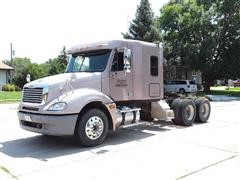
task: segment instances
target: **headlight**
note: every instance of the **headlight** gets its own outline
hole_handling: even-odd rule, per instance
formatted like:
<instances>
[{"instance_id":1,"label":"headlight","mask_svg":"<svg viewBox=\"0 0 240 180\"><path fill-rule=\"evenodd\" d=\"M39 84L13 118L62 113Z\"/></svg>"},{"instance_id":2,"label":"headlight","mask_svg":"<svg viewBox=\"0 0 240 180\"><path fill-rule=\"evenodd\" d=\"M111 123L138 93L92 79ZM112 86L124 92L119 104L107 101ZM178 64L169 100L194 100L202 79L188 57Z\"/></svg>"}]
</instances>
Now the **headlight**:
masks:
<instances>
[{"instance_id":1,"label":"headlight","mask_svg":"<svg viewBox=\"0 0 240 180\"><path fill-rule=\"evenodd\" d=\"M66 108L67 103L63 102L59 102L52 104L48 109L48 111L60 111L64 110L65 106Z\"/></svg>"}]
</instances>

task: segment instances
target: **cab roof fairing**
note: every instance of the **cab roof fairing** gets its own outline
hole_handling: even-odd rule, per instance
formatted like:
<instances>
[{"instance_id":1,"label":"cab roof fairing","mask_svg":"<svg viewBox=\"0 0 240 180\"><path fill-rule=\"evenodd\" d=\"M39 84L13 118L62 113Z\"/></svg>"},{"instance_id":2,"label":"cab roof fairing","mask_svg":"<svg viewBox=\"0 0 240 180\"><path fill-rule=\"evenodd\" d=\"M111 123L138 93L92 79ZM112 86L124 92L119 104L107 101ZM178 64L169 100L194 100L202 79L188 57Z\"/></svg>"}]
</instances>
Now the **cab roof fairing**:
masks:
<instances>
[{"instance_id":1,"label":"cab roof fairing","mask_svg":"<svg viewBox=\"0 0 240 180\"><path fill-rule=\"evenodd\" d=\"M70 48L67 52L69 54L71 54L83 52L95 50L108 49L114 49L122 47L127 47L129 43L130 44L140 44L144 46L150 46L154 47L158 46L157 44L153 43L146 42L135 40L111 40L107 41L102 41L85 44L79 45L74 46ZM161 45L160 48L162 48Z\"/></svg>"}]
</instances>

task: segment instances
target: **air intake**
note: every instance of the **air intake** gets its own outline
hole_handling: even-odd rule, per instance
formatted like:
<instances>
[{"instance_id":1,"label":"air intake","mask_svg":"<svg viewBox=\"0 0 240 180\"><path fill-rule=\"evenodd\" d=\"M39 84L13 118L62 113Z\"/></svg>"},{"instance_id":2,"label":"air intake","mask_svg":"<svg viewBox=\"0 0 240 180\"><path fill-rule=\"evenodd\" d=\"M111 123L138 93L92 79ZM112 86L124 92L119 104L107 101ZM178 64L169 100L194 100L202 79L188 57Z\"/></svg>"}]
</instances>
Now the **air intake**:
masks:
<instances>
[{"instance_id":1,"label":"air intake","mask_svg":"<svg viewBox=\"0 0 240 180\"><path fill-rule=\"evenodd\" d=\"M42 102L43 88L29 88L25 87L23 90L23 102L34 103L40 104Z\"/></svg>"}]
</instances>

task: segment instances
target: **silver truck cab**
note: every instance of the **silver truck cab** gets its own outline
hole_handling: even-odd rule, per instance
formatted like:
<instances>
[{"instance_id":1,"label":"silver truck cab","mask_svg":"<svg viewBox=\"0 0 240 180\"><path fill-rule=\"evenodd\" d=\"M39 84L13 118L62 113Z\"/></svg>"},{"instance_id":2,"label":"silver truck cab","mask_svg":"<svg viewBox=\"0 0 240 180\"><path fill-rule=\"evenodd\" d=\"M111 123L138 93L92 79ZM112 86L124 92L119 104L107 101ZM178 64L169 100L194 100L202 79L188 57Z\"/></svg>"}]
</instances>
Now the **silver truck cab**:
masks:
<instances>
[{"instance_id":1,"label":"silver truck cab","mask_svg":"<svg viewBox=\"0 0 240 180\"><path fill-rule=\"evenodd\" d=\"M118 127L137 123L141 118L156 119L174 119L174 113L163 99L164 95L163 88L163 51L162 47L156 44L132 40L112 40L75 46L69 50L69 59L66 71L65 73L36 80L26 84L23 89L23 97L19 107L18 116L19 122L21 127L26 130L43 134L58 136L68 136L75 135L81 144L85 146L95 146L101 144L106 137L108 130L114 130Z\"/></svg>"}]
</instances>

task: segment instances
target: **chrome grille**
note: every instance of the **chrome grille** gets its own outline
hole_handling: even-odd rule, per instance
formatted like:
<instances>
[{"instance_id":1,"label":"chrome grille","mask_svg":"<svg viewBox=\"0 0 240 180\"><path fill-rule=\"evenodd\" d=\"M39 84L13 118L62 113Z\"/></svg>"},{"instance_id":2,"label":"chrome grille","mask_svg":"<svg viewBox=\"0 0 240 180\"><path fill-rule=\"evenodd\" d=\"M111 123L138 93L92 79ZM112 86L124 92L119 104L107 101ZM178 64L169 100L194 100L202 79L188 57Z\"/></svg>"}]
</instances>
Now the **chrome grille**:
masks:
<instances>
[{"instance_id":1,"label":"chrome grille","mask_svg":"<svg viewBox=\"0 0 240 180\"><path fill-rule=\"evenodd\" d=\"M23 102L35 103L39 103L40 104L42 102L43 88L29 88L25 87L23 90Z\"/></svg>"}]
</instances>

